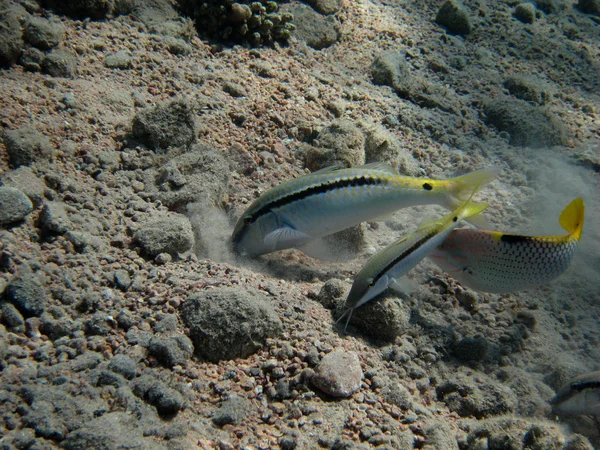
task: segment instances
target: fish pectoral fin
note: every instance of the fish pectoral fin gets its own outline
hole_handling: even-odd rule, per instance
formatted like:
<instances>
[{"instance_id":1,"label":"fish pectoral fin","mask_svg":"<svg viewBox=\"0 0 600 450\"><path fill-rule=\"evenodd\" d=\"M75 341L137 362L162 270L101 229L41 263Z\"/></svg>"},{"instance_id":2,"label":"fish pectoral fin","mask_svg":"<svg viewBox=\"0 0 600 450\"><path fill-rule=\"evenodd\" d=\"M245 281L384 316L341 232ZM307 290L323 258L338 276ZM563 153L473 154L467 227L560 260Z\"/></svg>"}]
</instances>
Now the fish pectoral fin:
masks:
<instances>
[{"instance_id":1,"label":"fish pectoral fin","mask_svg":"<svg viewBox=\"0 0 600 450\"><path fill-rule=\"evenodd\" d=\"M412 293L416 291L418 287L417 283L411 280L406 277L401 277L400 279L392 278L388 281L388 287L399 293L408 294Z\"/></svg>"},{"instance_id":2,"label":"fish pectoral fin","mask_svg":"<svg viewBox=\"0 0 600 450\"><path fill-rule=\"evenodd\" d=\"M280 248L280 244L285 244L282 248L296 247L303 244L310 239L309 235L303 232L294 229L290 227L282 227L271 232L264 237L264 243L272 252Z\"/></svg>"}]
</instances>

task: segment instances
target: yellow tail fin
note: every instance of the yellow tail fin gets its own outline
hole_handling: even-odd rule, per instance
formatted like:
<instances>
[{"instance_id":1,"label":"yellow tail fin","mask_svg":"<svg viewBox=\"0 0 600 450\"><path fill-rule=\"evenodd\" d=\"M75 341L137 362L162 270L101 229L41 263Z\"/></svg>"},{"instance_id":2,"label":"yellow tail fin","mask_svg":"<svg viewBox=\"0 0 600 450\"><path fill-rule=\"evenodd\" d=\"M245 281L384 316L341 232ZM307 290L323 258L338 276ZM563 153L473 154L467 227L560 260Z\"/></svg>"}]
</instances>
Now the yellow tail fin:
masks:
<instances>
[{"instance_id":1,"label":"yellow tail fin","mask_svg":"<svg viewBox=\"0 0 600 450\"><path fill-rule=\"evenodd\" d=\"M564 209L559 218L559 222L562 227L577 240L580 240L584 219L584 202L582 198L576 198Z\"/></svg>"},{"instance_id":2,"label":"yellow tail fin","mask_svg":"<svg viewBox=\"0 0 600 450\"><path fill-rule=\"evenodd\" d=\"M450 209L455 209L458 205L463 203L469 199L473 193L493 181L501 171L500 166L492 166L487 168L475 171L459 177L448 180L450 183L450 197L449 202Z\"/></svg>"}]
</instances>

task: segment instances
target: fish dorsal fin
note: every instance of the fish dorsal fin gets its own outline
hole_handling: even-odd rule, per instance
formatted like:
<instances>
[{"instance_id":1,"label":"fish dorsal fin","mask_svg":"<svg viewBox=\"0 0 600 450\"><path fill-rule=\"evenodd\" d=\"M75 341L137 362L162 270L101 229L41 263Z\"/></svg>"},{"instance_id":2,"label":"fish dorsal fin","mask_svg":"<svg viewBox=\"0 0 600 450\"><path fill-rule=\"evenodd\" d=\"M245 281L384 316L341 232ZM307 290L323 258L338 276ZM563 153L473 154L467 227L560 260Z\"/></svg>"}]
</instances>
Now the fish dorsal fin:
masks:
<instances>
[{"instance_id":1,"label":"fish dorsal fin","mask_svg":"<svg viewBox=\"0 0 600 450\"><path fill-rule=\"evenodd\" d=\"M582 198L576 198L564 209L559 218L559 223L568 233L573 235L577 241L580 239L584 220L584 202Z\"/></svg>"},{"instance_id":2,"label":"fish dorsal fin","mask_svg":"<svg viewBox=\"0 0 600 450\"><path fill-rule=\"evenodd\" d=\"M312 172L308 175L323 174L343 169L345 168L343 165L339 164L333 164L335 165L328 166L314 172Z\"/></svg>"},{"instance_id":3,"label":"fish dorsal fin","mask_svg":"<svg viewBox=\"0 0 600 450\"><path fill-rule=\"evenodd\" d=\"M373 163L368 163L360 166L352 167L356 169L361 169L372 170L390 174L398 175L397 171L388 163L384 162L371 162Z\"/></svg>"},{"instance_id":4,"label":"fish dorsal fin","mask_svg":"<svg viewBox=\"0 0 600 450\"><path fill-rule=\"evenodd\" d=\"M436 224L440 222L441 219L439 218L425 217L419 224L416 230L417 231L419 231L429 227Z\"/></svg>"}]
</instances>

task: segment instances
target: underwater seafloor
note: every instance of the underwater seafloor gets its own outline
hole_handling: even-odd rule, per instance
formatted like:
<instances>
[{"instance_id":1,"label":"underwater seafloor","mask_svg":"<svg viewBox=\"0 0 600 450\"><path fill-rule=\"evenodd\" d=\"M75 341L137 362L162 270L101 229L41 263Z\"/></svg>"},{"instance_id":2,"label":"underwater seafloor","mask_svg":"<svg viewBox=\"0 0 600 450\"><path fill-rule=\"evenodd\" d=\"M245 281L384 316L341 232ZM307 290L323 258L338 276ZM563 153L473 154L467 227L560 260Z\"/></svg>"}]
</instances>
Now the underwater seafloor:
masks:
<instances>
[{"instance_id":1,"label":"underwater seafloor","mask_svg":"<svg viewBox=\"0 0 600 450\"><path fill-rule=\"evenodd\" d=\"M3 65L0 75L0 119L4 134L0 147L0 293L0 447L14 449L295 449L583 449L600 448L600 431L591 416L556 416L548 402L563 384L583 373L600 370L600 195L600 95L600 7L597 1L548 0L522 4L517 1L467 1L446 28L435 21L442 1L360 0L294 2L281 5L295 16L296 30L286 46L221 45L201 36L168 1L139 2L126 14L95 20L74 19L29 1L1 2ZM238 217L258 195L278 183L333 163L357 164L381 160L389 162L405 174L443 179L496 164L503 171L475 197L491 204L484 214L495 230L533 234L562 234L557 216L572 199L581 196L586 202L585 226L574 263L558 280L537 289L502 296L466 290L426 259L409 275L419 288L412 295L389 294L356 311L346 333L335 323L353 278L370 254L444 210L431 206L407 209L332 238L332 247L350 252L336 261L317 260L291 249L240 262L229 252L228 240Z\"/></svg>"}]
</instances>

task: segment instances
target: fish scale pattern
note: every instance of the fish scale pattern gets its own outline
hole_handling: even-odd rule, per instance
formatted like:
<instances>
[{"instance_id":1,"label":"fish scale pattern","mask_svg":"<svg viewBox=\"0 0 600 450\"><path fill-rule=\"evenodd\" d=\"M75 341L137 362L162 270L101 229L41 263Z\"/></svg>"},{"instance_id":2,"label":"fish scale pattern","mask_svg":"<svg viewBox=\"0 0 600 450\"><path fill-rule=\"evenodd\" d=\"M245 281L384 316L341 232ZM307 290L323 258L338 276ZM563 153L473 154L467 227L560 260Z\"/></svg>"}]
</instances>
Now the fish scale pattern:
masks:
<instances>
[{"instance_id":1,"label":"fish scale pattern","mask_svg":"<svg viewBox=\"0 0 600 450\"><path fill-rule=\"evenodd\" d=\"M508 235L485 231L464 229L455 231L454 240L452 236L439 248L449 255L455 268L449 271L455 278L473 288L497 293L508 292L544 284L554 279L568 268L574 255L578 241L570 236L535 237ZM456 242L463 242L468 241L467 245L456 246ZM438 263L438 259L433 260Z\"/></svg>"}]
</instances>

